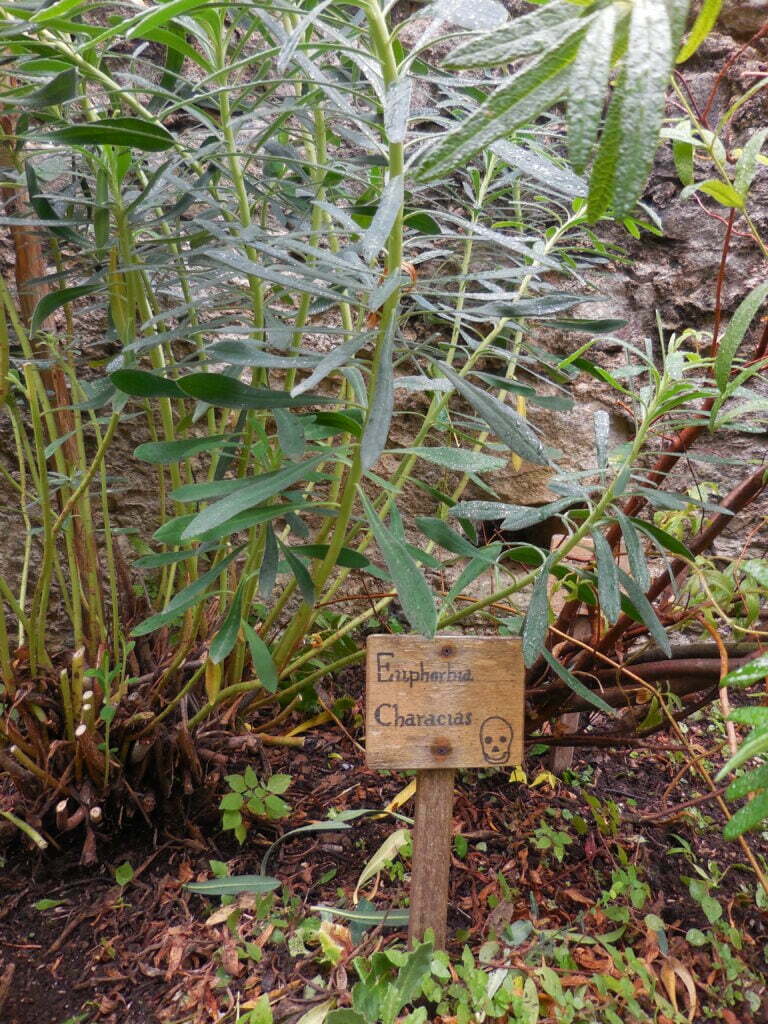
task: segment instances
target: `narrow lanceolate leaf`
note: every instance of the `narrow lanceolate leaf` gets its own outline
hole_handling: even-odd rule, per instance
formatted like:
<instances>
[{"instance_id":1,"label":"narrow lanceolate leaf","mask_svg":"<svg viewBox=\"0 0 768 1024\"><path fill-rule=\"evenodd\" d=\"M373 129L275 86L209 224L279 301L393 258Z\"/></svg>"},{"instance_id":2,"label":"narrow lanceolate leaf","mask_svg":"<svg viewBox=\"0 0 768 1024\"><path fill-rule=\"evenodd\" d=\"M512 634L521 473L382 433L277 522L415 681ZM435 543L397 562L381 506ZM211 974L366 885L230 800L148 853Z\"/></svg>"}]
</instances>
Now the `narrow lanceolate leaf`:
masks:
<instances>
[{"instance_id":1,"label":"narrow lanceolate leaf","mask_svg":"<svg viewBox=\"0 0 768 1024\"><path fill-rule=\"evenodd\" d=\"M573 498L565 498L542 506L509 506L501 525L501 530L514 531L522 530L548 519L571 507L574 503Z\"/></svg>"},{"instance_id":2,"label":"narrow lanceolate leaf","mask_svg":"<svg viewBox=\"0 0 768 1024\"><path fill-rule=\"evenodd\" d=\"M187 883L184 887L194 893L207 896L214 896L237 895L241 893L254 893L263 894L279 888L282 883L277 879L261 875L243 875L213 879L200 883Z\"/></svg>"},{"instance_id":3,"label":"narrow lanceolate leaf","mask_svg":"<svg viewBox=\"0 0 768 1024\"><path fill-rule=\"evenodd\" d=\"M46 137L72 145L108 145L131 148L149 152L157 152L169 149L174 145L174 138L161 124L132 117L120 117L91 123L67 125L49 133Z\"/></svg>"},{"instance_id":4,"label":"narrow lanceolate leaf","mask_svg":"<svg viewBox=\"0 0 768 1024\"><path fill-rule=\"evenodd\" d=\"M746 797L751 793L763 789L768 789L768 764L764 764L757 768L751 770L733 781L729 786L726 792L727 799L740 799Z\"/></svg>"},{"instance_id":5,"label":"narrow lanceolate leaf","mask_svg":"<svg viewBox=\"0 0 768 1024\"><path fill-rule=\"evenodd\" d=\"M209 650L209 658L215 665L221 663L232 651L239 634L243 592L242 582L237 589L229 609L218 632L212 640Z\"/></svg>"},{"instance_id":6,"label":"narrow lanceolate leaf","mask_svg":"<svg viewBox=\"0 0 768 1024\"><path fill-rule=\"evenodd\" d=\"M768 653L758 657L744 665L740 666L725 676L722 681L722 686L747 686L759 681L768 676Z\"/></svg>"},{"instance_id":7,"label":"narrow lanceolate leaf","mask_svg":"<svg viewBox=\"0 0 768 1024\"><path fill-rule=\"evenodd\" d=\"M319 455L298 465L294 464L275 472L264 474L245 486L210 505L197 514L184 531L183 539L187 540L198 536L228 520L246 509L251 508L276 495L304 479L309 471L315 467L325 456Z\"/></svg>"},{"instance_id":8,"label":"narrow lanceolate leaf","mask_svg":"<svg viewBox=\"0 0 768 1024\"><path fill-rule=\"evenodd\" d=\"M176 620L183 612L207 599L206 591L210 585L216 581L220 575L241 552L244 548L240 546L214 565L201 576L176 594L162 612L149 617L137 625L132 631L131 636L143 636L155 630Z\"/></svg>"},{"instance_id":9,"label":"narrow lanceolate leaf","mask_svg":"<svg viewBox=\"0 0 768 1024\"><path fill-rule=\"evenodd\" d=\"M589 221L593 224L604 215L610 206L619 153L619 146L621 141L624 93L626 86L626 75L623 71L617 82L610 102L597 153L594 160L590 178L587 210Z\"/></svg>"},{"instance_id":10,"label":"narrow lanceolate leaf","mask_svg":"<svg viewBox=\"0 0 768 1024\"><path fill-rule=\"evenodd\" d=\"M414 631L428 637L434 636L437 626L437 614L432 592L409 552L405 543L394 535L380 520L374 507L360 488L360 498L367 518L398 594L403 611Z\"/></svg>"},{"instance_id":11,"label":"narrow lanceolate leaf","mask_svg":"<svg viewBox=\"0 0 768 1024\"><path fill-rule=\"evenodd\" d=\"M622 108L621 140L619 146L618 166L613 187L612 204L615 216L624 216L631 212L648 178L657 146L665 105L666 89L673 58L670 27L666 0L633 0L626 61Z\"/></svg>"},{"instance_id":12,"label":"narrow lanceolate leaf","mask_svg":"<svg viewBox=\"0 0 768 1024\"><path fill-rule=\"evenodd\" d=\"M484 551L475 547L467 539L450 528L444 521L434 517L417 517L415 521L416 525L430 540L449 551L455 554L472 559L478 559L485 565L495 560L498 553L498 545L494 545L492 551Z\"/></svg>"},{"instance_id":13,"label":"narrow lanceolate leaf","mask_svg":"<svg viewBox=\"0 0 768 1024\"><path fill-rule=\"evenodd\" d=\"M361 254L367 262L376 257L386 243L403 203L403 175L398 175L388 182L382 194L375 214L360 243Z\"/></svg>"},{"instance_id":14,"label":"narrow lanceolate leaf","mask_svg":"<svg viewBox=\"0 0 768 1024\"><path fill-rule=\"evenodd\" d=\"M404 142L410 109L413 80L408 76L397 79L388 86L385 97L384 116L385 131L388 141L395 144Z\"/></svg>"},{"instance_id":15,"label":"narrow lanceolate leaf","mask_svg":"<svg viewBox=\"0 0 768 1024\"><path fill-rule=\"evenodd\" d=\"M693 55L714 26L722 6L723 0L705 0L687 38L676 59L676 63L683 63Z\"/></svg>"},{"instance_id":16,"label":"narrow lanceolate leaf","mask_svg":"<svg viewBox=\"0 0 768 1024\"><path fill-rule=\"evenodd\" d=\"M568 669L559 662L548 650L544 649L542 653L545 660L555 672L572 691L599 710L612 717L616 715L616 710L609 705L595 692L591 690Z\"/></svg>"},{"instance_id":17,"label":"narrow lanceolate leaf","mask_svg":"<svg viewBox=\"0 0 768 1024\"><path fill-rule=\"evenodd\" d=\"M478 452L467 451L462 449L437 446L430 447L417 447L393 450L398 454L414 454L427 461L456 472L479 473L495 470L504 469L508 460Z\"/></svg>"},{"instance_id":18,"label":"narrow lanceolate leaf","mask_svg":"<svg viewBox=\"0 0 768 1024\"><path fill-rule=\"evenodd\" d=\"M726 389L732 365L738 349L753 319L768 296L768 282L764 282L754 288L741 303L732 317L721 339L715 361L715 377L717 385L721 392Z\"/></svg>"},{"instance_id":19,"label":"narrow lanceolate leaf","mask_svg":"<svg viewBox=\"0 0 768 1024\"><path fill-rule=\"evenodd\" d=\"M269 598L276 581L279 561L279 550L274 532L270 523L267 527L265 535L265 545L259 574L258 591L260 597L265 601Z\"/></svg>"},{"instance_id":20,"label":"narrow lanceolate leaf","mask_svg":"<svg viewBox=\"0 0 768 1024\"><path fill-rule=\"evenodd\" d=\"M136 397L147 398L158 397L181 398L185 397L183 392L175 381L145 371L133 369L121 369L110 374L110 379L116 388L126 394Z\"/></svg>"},{"instance_id":21,"label":"narrow lanceolate leaf","mask_svg":"<svg viewBox=\"0 0 768 1024\"><path fill-rule=\"evenodd\" d=\"M614 33L616 22L616 6L610 5L600 11L590 26L573 64L569 87L567 120L568 124L568 150L570 161L576 170L580 171L586 166L598 136L611 67Z\"/></svg>"},{"instance_id":22,"label":"narrow lanceolate leaf","mask_svg":"<svg viewBox=\"0 0 768 1024\"><path fill-rule=\"evenodd\" d=\"M506 63L514 59L539 53L543 49L556 45L566 32L577 20L577 10L570 4L557 1L517 18L503 28L495 27L492 31L472 39L456 48L445 62L447 66L456 68L485 67Z\"/></svg>"},{"instance_id":23,"label":"narrow lanceolate leaf","mask_svg":"<svg viewBox=\"0 0 768 1024\"><path fill-rule=\"evenodd\" d=\"M621 612L621 607L617 569L616 563L610 546L604 536L599 531L595 530L590 533L594 544L598 585L598 595L602 611L609 623L613 624L618 619Z\"/></svg>"},{"instance_id":24,"label":"narrow lanceolate leaf","mask_svg":"<svg viewBox=\"0 0 768 1024\"><path fill-rule=\"evenodd\" d=\"M273 693L278 689L278 673L270 652L263 640L258 635L250 624L243 620L242 626L251 655L254 670L263 686L268 692Z\"/></svg>"},{"instance_id":25,"label":"narrow lanceolate leaf","mask_svg":"<svg viewBox=\"0 0 768 1024\"><path fill-rule=\"evenodd\" d=\"M540 441L525 419L505 404L465 380L452 370L447 364L438 363L442 372L454 386L461 396L467 400L496 436L512 451L533 464L546 466L551 465Z\"/></svg>"},{"instance_id":26,"label":"narrow lanceolate leaf","mask_svg":"<svg viewBox=\"0 0 768 1024\"><path fill-rule=\"evenodd\" d=\"M541 113L563 97L567 90L571 67L588 22L578 22L555 48L545 52L533 63L513 75L501 86L471 115L465 119L429 152L418 168L418 178L423 181L431 181L442 177L454 167L465 164L476 153L502 136L512 132L522 124L531 122Z\"/></svg>"},{"instance_id":27,"label":"narrow lanceolate leaf","mask_svg":"<svg viewBox=\"0 0 768 1024\"><path fill-rule=\"evenodd\" d=\"M291 572L295 579L304 602L309 605L313 605L315 601L315 588L311 577L305 565L291 550L278 539L278 543L281 550Z\"/></svg>"},{"instance_id":28,"label":"narrow lanceolate leaf","mask_svg":"<svg viewBox=\"0 0 768 1024\"><path fill-rule=\"evenodd\" d=\"M744 146L736 166L733 185L735 189L745 200L757 169L761 150L768 136L768 128L763 128L755 133Z\"/></svg>"},{"instance_id":29,"label":"narrow lanceolate leaf","mask_svg":"<svg viewBox=\"0 0 768 1024\"><path fill-rule=\"evenodd\" d=\"M744 833L761 825L768 817L768 792L764 791L754 798L748 803L737 811L733 818L728 821L723 830L723 834L726 839L736 839Z\"/></svg>"},{"instance_id":30,"label":"narrow lanceolate leaf","mask_svg":"<svg viewBox=\"0 0 768 1024\"><path fill-rule=\"evenodd\" d=\"M140 460L155 465L168 465L201 453L216 451L225 444L234 442L232 435L212 435L208 437L184 439L166 442L149 442L139 445L134 451L134 456Z\"/></svg>"},{"instance_id":31,"label":"narrow lanceolate leaf","mask_svg":"<svg viewBox=\"0 0 768 1024\"><path fill-rule=\"evenodd\" d=\"M621 569L617 568L620 583L640 618L655 641L668 657L672 654L669 639L665 630L643 592L634 580Z\"/></svg>"},{"instance_id":32,"label":"narrow lanceolate leaf","mask_svg":"<svg viewBox=\"0 0 768 1024\"><path fill-rule=\"evenodd\" d=\"M379 368L360 445L360 457L363 470L368 470L373 466L386 446L394 407L393 344L396 318L391 314L382 344L379 362Z\"/></svg>"},{"instance_id":33,"label":"narrow lanceolate leaf","mask_svg":"<svg viewBox=\"0 0 768 1024\"><path fill-rule=\"evenodd\" d=\"M295 386L291 392L291 396L295 398L314 387L334 371L346 365L352 360L359 349L372 340L371 333L361 333L348 340L335 348L321 359L310 375Z\"/></svg>"},{"instance_id":34,"label":"narrow lanceolate leaf","mask_svg":"<svg viewBox=\"0 0 768 1024\"><path fill-rule=\"evenodd\" d=\"M316 404L328 403L332 400L325 396L309 396L299 400L283 392L253 387L227 375L212 373L197 373L178 379L178 386L184 393L198 400L217 407L244 409L259 409L286 408Z\"/></svg>"},{"instance_id":35,"label":"narrow lanceolate leaf","mask_svg":"<svg viewBox=\"0 0 768 1024\"><path fill-rule=\"evenodd\" d=\"M548 564L545 563L536 579L522 629L523 653L526 666L532 665L544 650L544 645L549 623L549 605L547 588L549 579Z\"/></svg>"},{"instance_id":36,"label":"narrow lanceolate leaf","mask_svg":"<svg viewBox=\"0 0 768 1024\"><path fill-rule=\"evenodd\" d=\"M646 592L650 585L650 576L645 556L640 539L630 519L618 510L616 515L624 540L631 574L642 591Z\"/></svg>"},{"instance_id":37,"label":"narrow lanceolate leaf","mask_svg":"<svg viewBox=\"0 0 768 1024\"><path fill-rule=\"evenodd\" d=\"M48 317L58 309L80 297L91 294L97 290L98 285L82 285L61 289L44 295L37 303L30 321L29 332L33 335L38 331Z\"/></svg>"}]
</instances>

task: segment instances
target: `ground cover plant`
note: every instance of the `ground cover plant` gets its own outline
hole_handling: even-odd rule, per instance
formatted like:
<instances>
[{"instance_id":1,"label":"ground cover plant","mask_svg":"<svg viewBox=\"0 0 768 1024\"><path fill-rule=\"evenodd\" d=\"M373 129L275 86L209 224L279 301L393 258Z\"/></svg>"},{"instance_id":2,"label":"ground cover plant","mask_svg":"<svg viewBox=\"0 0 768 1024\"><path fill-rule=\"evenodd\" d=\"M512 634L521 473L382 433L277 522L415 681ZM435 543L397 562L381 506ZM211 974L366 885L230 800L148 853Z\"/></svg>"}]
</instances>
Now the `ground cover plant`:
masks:
<instances>
[{"instance_id":1,"label":"ground cover plant","mask_svg":"<svg viewBox=\"0 0 768 1024\"><path fill-rule=\"evenodd\" d=\"M356 696L338 684L361 660L364 631L498 630L521 635L528 669L527 726L531 743L625 747L666 730L719 808L760 886L768 885L759 856L743 836L766 818L765 768L753 765L724 792L686 735L685 721L720 697L732 758L720 778L765 752L765 717L752 698L730 716L728 691L764 679L760 620L767 565L749 546L726 572L704 556L722 530L764 490L762 462L742 466L729 494L680 489L667 478L708 431L764 431L762 308L768 285L752 286L727 325L719 307L733 230L745 232L766 256L751 204L767 131L754 131L737 153L725 147L730 123L764 84L760 79L712 126L677 78L673 117L664 106L671 71L695 54L720 5L708 2L692 24L683 0L635 0L634 5L549 2L512 21L499 3L435 5L417 10L425 28L376 3L88 4L61 2L0 4L5 61L2 123L3 195L15 265L15 283L0 278L0 397L9 461L0 468L23 529L19 570L0 572L0 759L3 825L41 847L75 839L84 864L96 862L99 842L126 816L151 821L158 801L203 789L209 766L236 752L299 751L307 746L295 716L341 725ZM625 339L620 321L588 317L589 271L623 256L601 238L600 221L619 223L630 237L660 230L641 198L660 132L672 150L683 192L717 210L725 227L712 330ZM606 412L594 415L594 465L564 468L563 453L536 428L548 411L576 409L571 387L583 374L597 380L632 423L626 444L612 444ZM291 813L290 768L272 778L266 762L229 773L218 800L221 826L239 841ZM117 442L127 434L146 473L150 529L121 526ZM534 507L503 500L502 478L534 467L547 474L551 499ZM361 992L377 978L428 960L415 954L358 964ZM524 1020L531 992L511 977L486 998ZM536 849L567 858L567 833L543 819ZM570 710L590 716L582 736L553 738L551 726ZM599 344L608 335L623 348L623 364L603 366ZM571 338L565 356L540 343L544 331ZM400 1006L369 1011L392 1020L417 992L412 979ZM440 1002L440 959L429 961L434 1004ZM592 633L585 641L572 628L585 608ZM756 727L739 752L735 722ZM97 346L81 325L96 322Z\"/></svg>"}]
</instances>

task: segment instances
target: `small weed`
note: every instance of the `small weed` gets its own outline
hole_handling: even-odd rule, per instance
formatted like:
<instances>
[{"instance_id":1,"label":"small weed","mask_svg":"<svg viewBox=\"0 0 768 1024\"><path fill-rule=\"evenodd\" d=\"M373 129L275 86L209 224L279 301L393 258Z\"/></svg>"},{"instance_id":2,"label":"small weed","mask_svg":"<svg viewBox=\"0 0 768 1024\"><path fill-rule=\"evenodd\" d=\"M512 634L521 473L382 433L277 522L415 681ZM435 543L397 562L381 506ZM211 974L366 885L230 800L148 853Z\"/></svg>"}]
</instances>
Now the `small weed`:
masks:
<instances>
[{"instance_id":1,"label":"small weed","mask_svg":"<svg viewBox=\"0 0 768 1024\"><path fill-rule=\"evenodd\" d=\"M230 791L222 797L219 806L222 813L222 830L232 830L241 845L247 836L248 816L272 820L279 820L289 815L291 809L289 804L279 796L286 791L292 781L290 775L284 774L273 775L265 782L260 781L252 768L248 765L243 774L235 774L225 777Z\"/></svg>"}]
</instances>

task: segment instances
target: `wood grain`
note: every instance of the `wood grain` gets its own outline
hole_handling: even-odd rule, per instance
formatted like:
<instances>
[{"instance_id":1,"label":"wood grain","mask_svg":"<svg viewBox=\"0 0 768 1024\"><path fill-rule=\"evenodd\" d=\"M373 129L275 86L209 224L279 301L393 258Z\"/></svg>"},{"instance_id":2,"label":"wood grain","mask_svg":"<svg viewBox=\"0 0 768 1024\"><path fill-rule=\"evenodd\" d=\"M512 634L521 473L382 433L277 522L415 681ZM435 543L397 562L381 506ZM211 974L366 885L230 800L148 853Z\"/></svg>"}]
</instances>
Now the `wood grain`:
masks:
<instances>
[{"instance_id":1,"label":"wood grain","mask_svg":"<svg viewBox=\"0 0 768 1024\"><path fill-rule=\"evenodd\" d=\"M436 948L443 949L446 942L449 877L452 835L454 768L419 771L417 777L410 898L410 908L408 941L411 946L422 940L427 929L434 930Z\"/></svg>"},{"instance_id":2,"label":"wood grain","mask_svg":"<svg viewBox=\"0 0 768 1024\"><path fill-rule=\"evenodd\" d=\"M366 756L370 768L437 768L506 766L523 762L524 669L519 638L492 637L438 636L433 639L407 635L376 635L367 637L366 726Z\"/></svg>"}]
</instances>

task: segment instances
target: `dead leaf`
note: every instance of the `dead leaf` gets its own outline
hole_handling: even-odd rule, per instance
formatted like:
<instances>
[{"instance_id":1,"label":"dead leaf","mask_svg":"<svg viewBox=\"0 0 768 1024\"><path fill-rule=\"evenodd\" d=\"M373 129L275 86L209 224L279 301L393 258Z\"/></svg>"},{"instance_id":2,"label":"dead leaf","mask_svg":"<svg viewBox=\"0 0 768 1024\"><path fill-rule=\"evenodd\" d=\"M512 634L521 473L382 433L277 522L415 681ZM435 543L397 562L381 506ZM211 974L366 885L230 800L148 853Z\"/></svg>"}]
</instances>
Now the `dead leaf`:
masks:
<instances>
[{"instance_id":1,"label":"dead leaf","mask_svg":"<svg viewBox=\"0 0 768 1024\"><path fill-rule=\"evenodd\" d=\"M593 906L594 901L587 897L576 889L571 887L564 889L563 894L575 902L587 906Z\"/></svg>"},{"instance_id":2,"label":"dead leaf","mask_svg":"<svg viewBox=\"0 0 768 1024\"><path fill-rule=\"evenodd\" d=\"M675 957L668 957L661 968L661 977L674 1009L678 1011L677 988L677 978L681 981L686 991L688 998L688 1018L690 1022L694 1021L697 1009L697 997L695 981L691 973L685 965Z\"/></svg>"}]
</instances>

